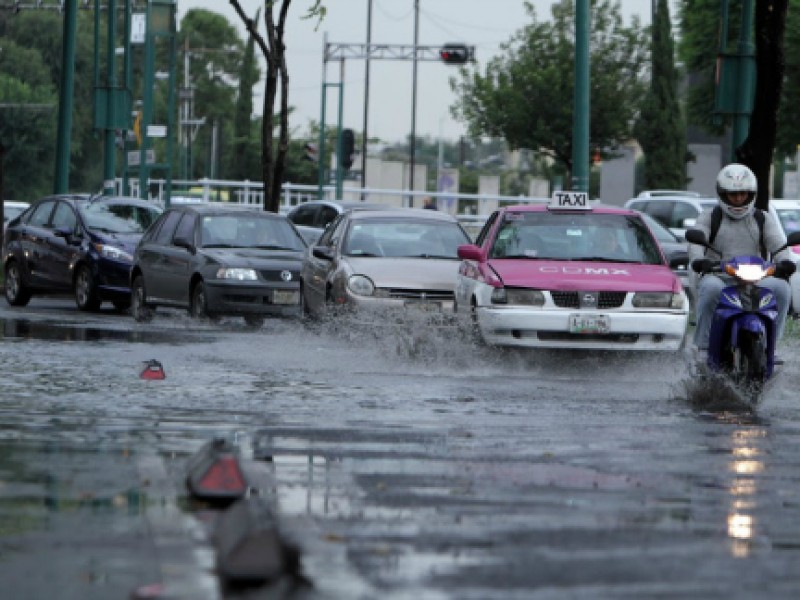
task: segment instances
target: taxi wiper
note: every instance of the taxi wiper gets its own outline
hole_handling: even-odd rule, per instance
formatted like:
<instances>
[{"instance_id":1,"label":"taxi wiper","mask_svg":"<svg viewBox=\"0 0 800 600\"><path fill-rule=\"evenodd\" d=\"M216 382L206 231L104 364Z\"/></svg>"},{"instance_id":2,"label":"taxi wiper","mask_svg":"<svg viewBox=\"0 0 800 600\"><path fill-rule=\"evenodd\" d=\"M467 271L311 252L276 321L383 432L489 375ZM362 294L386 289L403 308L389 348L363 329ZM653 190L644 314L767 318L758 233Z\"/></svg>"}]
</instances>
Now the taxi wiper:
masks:
<instances>
[{"instance_id":1,"label":"taxi wiper","mask_svg":"<svg viewBox=\"0 0 800 600\"><path fill-rule=\"evenodd\" d=\"M506 255L496 258L509 259L518 259L541 260L570 260L562 257L540 256L533 256L525 254L509 254L511 255Z\"/></svg>"},{"instance_id":2,"label":"taxi wiper","mask_svg":"<svg viewBox=\"0 0 800 600\"><path fill-rule=\"evenodd\" d=\"M589 257L580 257L569 259L572 261L597 262L625 263L630 264L642 264L641 260L618 258L605 257L597 256L593 256Z\"/></svg>"},{"instance_id":3,"label":"taxi wiper","mask_svg":"<svg viewBox=\"0 0 800 600\"><path fill-rule=\"evenodd\" d=\"M414 258L437 259L457 259L457 256L449 255L441 255L437 254L421 253L423 254L411 255L408 257Z\"/></svg>"}]
</instances>

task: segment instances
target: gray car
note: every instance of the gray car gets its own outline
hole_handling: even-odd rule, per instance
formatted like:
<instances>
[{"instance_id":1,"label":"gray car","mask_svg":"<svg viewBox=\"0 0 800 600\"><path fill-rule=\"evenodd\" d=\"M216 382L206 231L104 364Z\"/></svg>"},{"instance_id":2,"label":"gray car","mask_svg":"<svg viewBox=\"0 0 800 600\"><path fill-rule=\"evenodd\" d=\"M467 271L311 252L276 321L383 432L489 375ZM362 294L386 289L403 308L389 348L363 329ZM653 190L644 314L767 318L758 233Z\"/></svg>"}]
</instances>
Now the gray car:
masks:
<instances>
[{"instance_id":1,"label":"gray car","mask_svg":"<svg viewBox=\"0 0 800 600\"><path fill-rule=\"evenodd\" d=\"M689 192L680 192L657 191L653 192L644 192L635 198L629 200L625 203L625 207L649 214L675 234L680 240L684 240L686 229L693 226L700 214L711 209L717 205L718 199L714 197L708 197Z\"/></svg>"},{"instance_id":2,"label":"gray car","mask_svg":"<svg viewBox=\"0 0 800 600\"><path fill-rule=\"evenodd\" d=\"M421 209L400 208L396 209L346 211L330 224L316 245L306 252L301 275L303 289L304 309L312 316L320 316L333 306L349 308L355 310L399 310L407 308L436 312L452 312L457 271L460 263L457 253L458 246L470 243L469 237L453 216L440 212Z\"/></svg>"},{"instance_id":3,"label":"gray car","mask_svg":"<svg viewBox=\"0 0 800 600\"><path fill-rule=\"evenodd\" d=\"M250 326L261 326L265 316L298 316L301 305L299 275L306 244L295 228L285 217L272 213L233 207L188 204L172 207L146 232L136 250L131 275L131 311L137 321L149 321L156 306L186 307L195 318L215 318L225 315L242 316Z\"/></svg>"}]
</instances>

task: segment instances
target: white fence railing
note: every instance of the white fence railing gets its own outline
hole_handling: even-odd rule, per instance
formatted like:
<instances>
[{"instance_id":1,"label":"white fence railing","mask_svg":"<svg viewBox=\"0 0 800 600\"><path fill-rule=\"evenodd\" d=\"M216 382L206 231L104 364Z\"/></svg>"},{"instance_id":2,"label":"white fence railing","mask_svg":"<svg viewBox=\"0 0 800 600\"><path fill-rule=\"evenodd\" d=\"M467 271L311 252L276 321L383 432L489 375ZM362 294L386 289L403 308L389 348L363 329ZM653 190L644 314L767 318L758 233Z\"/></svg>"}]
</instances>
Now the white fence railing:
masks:
<instances>
[{"instance_id":1,"label":"white fence railing","mask_svg":"<svg viewBox=\"0 0 800 600\"><path fill-rule=\"evenodd\" d=\"M421 207L426 196L436 200L438 209L456 215L488 215L499 206L504 205L548 201L543 198L440 192L344 187L341 200L360 201L406 207ZM193 181L172 180L170 202L203 201L220 201L259 206L263 205L263 186L261 182L201 179ZM282 189L281 210L286 210L301 203L319 199L319 188L315 185L284 184ZM150 179L148 189L149 199L166 204L166 180ZM336 186L322 186L322 199L336 200ZM131 195L139 196L138 181L129 181ZM118 181L118 190L121 191L121 182Z\"/></svg>"}]
</instances>

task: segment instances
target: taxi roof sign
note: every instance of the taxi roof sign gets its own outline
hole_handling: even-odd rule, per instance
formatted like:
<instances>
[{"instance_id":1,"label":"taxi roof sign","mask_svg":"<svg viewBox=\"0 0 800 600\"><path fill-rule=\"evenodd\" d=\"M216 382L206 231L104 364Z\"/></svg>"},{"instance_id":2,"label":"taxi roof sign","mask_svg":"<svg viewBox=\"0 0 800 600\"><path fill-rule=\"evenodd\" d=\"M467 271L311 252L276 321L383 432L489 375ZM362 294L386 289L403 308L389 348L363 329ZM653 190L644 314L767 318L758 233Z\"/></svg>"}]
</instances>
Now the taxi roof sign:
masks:
<instances>
[{"instance_id":1,"label":"taxi roof sign","mask_svg":"<svg viewBox=\"0 0 800 600\"><path fill-rule=\"evenodd\" d=\"M555 191L548 206L549 209L568 210L592 210L587 192L573 191Z\"/></svg>"}]
</instances>

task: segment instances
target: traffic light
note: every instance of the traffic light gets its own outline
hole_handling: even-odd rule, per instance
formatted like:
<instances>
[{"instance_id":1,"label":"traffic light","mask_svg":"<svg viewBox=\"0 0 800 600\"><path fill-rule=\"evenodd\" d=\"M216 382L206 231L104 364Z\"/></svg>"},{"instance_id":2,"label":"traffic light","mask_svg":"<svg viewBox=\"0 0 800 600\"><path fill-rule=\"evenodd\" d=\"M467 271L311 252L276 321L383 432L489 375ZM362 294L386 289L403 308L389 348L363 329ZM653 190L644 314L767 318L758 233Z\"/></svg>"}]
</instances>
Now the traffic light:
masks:
<instances>
[{"instance_id":1,"label":"traffic light","mask_svg":"<svg viewBox=\"0 0 800 600\"><path fill-rule=\"evenodd\" d=\"M464 44L446 44L440 49L439 54L441 59L445 64L460 65L465 63L473 59L474 47L471 47Z\"/></svg>"},{"instance_id":2,"label":"traffic light","mask_svg":"<svg viewBox=\"0 0 800 600\"><path fill-rule=\"evenodd\" d=\"M353 164L355 151L355 137L353 129L344 129L342 132L342 151L340 159L340 163L343 169L349 170Z\"/></svg>"}]
</instances>

